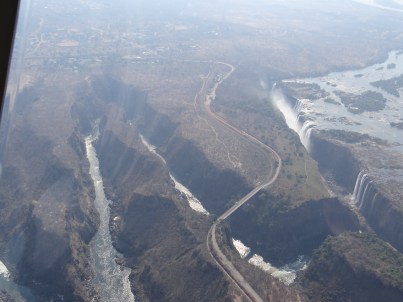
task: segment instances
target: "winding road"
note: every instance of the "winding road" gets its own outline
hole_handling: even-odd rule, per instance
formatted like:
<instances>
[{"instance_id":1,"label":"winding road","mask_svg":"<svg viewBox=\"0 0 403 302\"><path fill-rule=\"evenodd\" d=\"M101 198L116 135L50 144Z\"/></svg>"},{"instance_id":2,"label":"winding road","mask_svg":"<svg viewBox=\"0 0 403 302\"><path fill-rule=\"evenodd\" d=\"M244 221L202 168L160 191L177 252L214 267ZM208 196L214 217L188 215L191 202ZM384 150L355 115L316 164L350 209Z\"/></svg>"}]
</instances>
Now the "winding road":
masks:
<instances>
[{"instance_id":1,"label":"winding road","mask_svg":"<svg viewBox=\"0 0 403 302\"><path fill-rule=\"evenodd\" d=\"M238 135L261 148L271 157L274 158L276 165L275 170L271 169L267 179L264 183L259 185L238 201L215 221L209 230L206 241L209 252L217 264L221 269L234 283L245 296L250 301L260 302L264 301L256 291L251 286L223 253L219 247L216 237L216 231L217 225L234 213L239 208L254 196L262 189L271 185L277 179L282 167L282 161L277 152L251 135L235 127L222 117L211 110L211 103L215 97L217 88L235 71L235 67L227 63L221 62L217 62L213 64L220 64L231 68L225 75L218 75L210 71L207 77L203 79L203 86L196 96L195 99L205 95L204 103L204 107L208 115L219 122L222 126L234 132ZM215 81L209 93L207 90L209 85L206 84L210 80Z\"/></svg>"}]
</instances>

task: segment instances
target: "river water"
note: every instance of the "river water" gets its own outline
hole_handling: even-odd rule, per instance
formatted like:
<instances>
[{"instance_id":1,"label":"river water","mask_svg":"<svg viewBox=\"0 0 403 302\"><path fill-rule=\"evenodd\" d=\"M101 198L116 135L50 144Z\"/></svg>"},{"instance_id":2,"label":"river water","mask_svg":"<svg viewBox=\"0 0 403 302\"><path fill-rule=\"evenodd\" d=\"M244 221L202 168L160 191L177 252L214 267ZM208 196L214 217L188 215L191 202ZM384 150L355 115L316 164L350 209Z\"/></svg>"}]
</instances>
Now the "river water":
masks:
<instances>
[{"instance_id":1,"label":"river water","mask_svg":"<svg viewBox=\"0 0 403 302\"><path fill-rule=\"evenodd\" d=\"M32 302L36 301L29 289L14 282L12 278L8 269L3 262L0 261L0 289L1 291L5 291L15 302L26 302L24 301Z\"/></svg>"},{"instance_id":2,"label":"river water","mask_svg":"<svg viewBox=\"0 0 403 302\"><path fill-rule=\"evenodd\" d=\"M123 301L128 302L135 301L134 296L131 291L130 283L129 279L130 269L118 265L115 261L116 258L120 258L122 256L113 248L109 227L110 208L109 210L110 201L106 199L102 179L99 168L99 163L95 149L92 144L98 137L100 133L96 133L85 138L85 142L87 153L87 157L90 164L90 174L94 184L95 190L95 206L100 216L100 226L98 231L92 240L90 244L94 261L95 272L96 274L93 282L100 295L100 301L111 302L119 302Z\"/></svg>"},{"instance_id":3,"label":"river water","mask_svg":"<svg viewBox=\"0 0 403 302\"><path fill-rule=\"evenodd\" d=\"M309 99L300 99L299 111L292 114L303 114L307 120L320 130L337 129L356 132L366 134L383 139L395 145L401 145L393 148L403 152L403 130L391 126L389 122L402 123L403 113L403 98L391 94L386 91L371 84L376 81L393 79L403 75L403 54L397 51L389 52L386 62L372 65L366 68L339 72L334 72L322 77L284 80L285 85L289 83L315 84L328 94L323 97L315 100ZM351 112L346 106L342 105L341 100L337 93L340 91L355 94L360 94L367 91L371 91L379 93L386 99L386 106L383 110L377 111L365 111L359 114ZM290 116L290 112L281 108L282 100L281 92L275 89L272 94L274 102L283 113L290 128L295 128L294 124L295 118ZM334 103L325 102L328 98L332 99ZM402 95L403 89L397 89Z\"/></svg>"},{"instance_id":4,"label":"river water","mask_svg":"<svg viewBox=\"0 0 403 302\"><path fill-rule=\"evenodd\" d=\"M291 285L295 281L297 272L303 270L307 267L307 258L303 256L299 256L295 261L279 268L273 266L268 262L265 261L261 255L251 253L251 249L243 244L241 241L233 238L232 240L235 247L239 254L242 259L248 259L249 263L259 268L273 277L279 280L286 285Z\"/></svg>"},{"instance_id":5,"label":"river water","mask_svg":"<svg viewBox=\"0 0 403 302\"><path fill-rule=\"evenodd\" d=\"M274 85L271 94L271 99L274 104L282 113L289 128L295 131L299 136L301 141L309 152L310 146L310 134L312 129L325 130L343 130L365 134L388 141L390 146L383 149L394 153L403 153L403 130L391 126L391 122L399 123L403 122L403 85L399 86L399 79L403 74L403 53L399 51L391 51L384 62L372 65L365 68L331 73L324 76L307 78L288 79L283 81L284 85L303 84L315 84L322 92L310 99L299 98L296 104L290 104L280 88ZM359 113L355 112L343 104L339 96L341 92L356 95L360 95L368 91L380 93L386 101L384 109L377 111L366 111ZM303 257L299 259L293 264L278 269L271 267L269 263L265 263L260 255L255 255L250 258L249 262L258 266L272 274L277 274L286 285L293 281L293 267L297 269L303 269ZM394 81L396 90L400 96L394 95L370 83L386 80ZM394 169L393 174L391 169L376 169L377 175L384 179L390 174L397 178L403 179L403 171ZM240 243L235 244L241 255L245 255L245 247L237 247ZM375 173L375 168L371 167L371 173ZM300 116L304 116L301 124ZM290 274L284 274L287 270Z\"/></svg>"},{"instance_id":6,"label":"river water","mask_svg":"<svg viewBox=\"0 0 403 302\"><path fill-rule=\"evenodd\" d=\"M95 206L100 216L100 226L98 231L90 243L96 275L93 281L95 286L100 294L100 302L122 302L120 301L134 302L135 298L131 291L130 283L129 279L130 269L122 267L115 263L115 259L122 256L113 248L111 237L109 230L109 220L110 212L109 207L110 201L106 200L102 179L99 168L99 163L95 149L92 144L98 137L98 129L96 129L96 133L85 138L85 142L87 155L90 165L90 174L94 184L95 190ZM5 292L16 302L34 302L36 301L29 289L14 282L6 265L0 260L0 290Z\"/></svg>"},{"instance_id":7,"label":"river water","mask_svg":"<svg viewBox=\"0 0 403 302\"><path fill-rule=\"evenodd\" d=\"M210 215L210 213L204 208L202 204L192 193L188 188L181 183L169 172L169 175L175 186L175 189L181 193L181 195L185 197L191 209L199 213L206 215ZM166 162L164 158L156 151L156 147L150 143L141 135L140 136L142 142L150 152L157 156L164 164L167 168L168 167Z\"/></svg>"}]
</instances>

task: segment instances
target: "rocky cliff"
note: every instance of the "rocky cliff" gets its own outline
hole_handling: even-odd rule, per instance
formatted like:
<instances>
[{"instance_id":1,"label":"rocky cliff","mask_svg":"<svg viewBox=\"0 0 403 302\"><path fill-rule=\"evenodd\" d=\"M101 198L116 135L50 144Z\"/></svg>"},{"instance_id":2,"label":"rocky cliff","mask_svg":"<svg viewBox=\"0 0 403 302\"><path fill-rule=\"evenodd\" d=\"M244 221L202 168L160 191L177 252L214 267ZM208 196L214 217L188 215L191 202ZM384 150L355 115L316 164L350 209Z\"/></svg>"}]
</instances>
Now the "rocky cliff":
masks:
<instances>
[{"instance_id":1,"label":"rocky cliff","mask_svg":"<svg viewBox=\"0 0 403 302\"><path fill-rule=\"evenodd\" d=\"M72 301L87 301L94 292L89 282L92 272L88 244L97 229L97 216L91 204L92 188L86 168L85 154L77 134L73 132L66 146L81 159L74 164L61 161L52 151L55 146L53 141L36 133L23 124L19 127L16 127L10 132L3 160L4 164L0 182L1 206L0 228L1 248L3 259L17 281L29 287L38 300L48 300L59 297Z\"/></svg>"},{"instance_id":2,"label":"rocky cliff","mask_svg":"<svg viewBox=\"0 0 403 302\"><path fill-rule=\"evenodd\" d=\"M327 138L325 133L314 132L311 137L312 155L318 162L320 169L340 186L345 187L347 192L351 192L355 191L354 202L369 225L381 238L391 244L400 251L403 252L403 238L402 234L403 226L403 209L400 201L396 200L397 196L392 196L387 193L387 184L381 184L379 180L370 176L370 172L365 172L363 167L368 166L370 170L372 168L365 161L371 161L371 154L365 153L367 157L359 159L359 150L353 143L363 144L362 139L369 140L369 137L357 137L357 133L341 132L337 134L345 140L346 136L350 137L348 143L332 138ZM364 174L368 176L366 180L362 178Z\"/></svg>"},{"instance_id":3,"label":"rocky cliff","mask_svg":"<svg viewBox=\"0 0 403 302\"><path fill-rule=\"evenodd\" d=\"M272 196L268 193L263 193L248 204L244 206L230 218L230 224L234 237L239 239L252 249L253 252L263 256L268 261L274 265L279 266L295 261L298 256L303 255L307 256L311 255L312 251L322 243L328 235L337 235L344 231L349 230L356 231L359 227L358 221L354 214L336 198L330 198L319 200L307 201L298 206L290 207L290 202L286 200Z\"/></svg>"},{"instance_id":4,"label":"rocky cliff","mask_svg":"<svg viewBox=\"0 0 403 302\"><path fill-rule=\"evenodd\" d=\"M96 147L100 163L101 172L104 177L106 191L113 204L111 210L111 228L114 245L124 256L122 263L132 269L131 278L132 290L140 301L187 301L191 300L206 301L231 301L231 286L223 277L222 273L213 263L206 249L205 241L211 218L192 211L183 197L174 188L173 183L169 176L167 168L159 158L147 150L140 139L138 129L132 127L123 116L111 110L102 123L101 136L97 142Z\"/></svg>"},{"instance_id":5,"label":"rocky cliff","mask_svg":"<svg viewBox=\"0 0 403 302\"><path fill-rule=\"evenodd\" d=\"M379 237L388 242L398 250L403 253L403 210L396 203L391 201L391 199L386 197L387 195L380 186L370 179L362 182L362 178L358 177L357 180L357 191L362 194L357 193L356 204L362 214L366 219L367 223L372 227Z\"/></svg>"},{"instance_id":6,"label":"rocky cliff","mask_svg":"<svg viewBox=\"0 0 403 302\"><path fill-rule=\"evenodd\" d=\"M339 142L337 140L327 139L322 135L314 130L311 135L310 144L311 148L310 153L313 158L318 162L321 172L327 175L339 185L351 192L354 190L355 183L360 170L360 164L351 150L346 145Z\"/></svg>"},{"instance_id":7,"label":"rocky cliff","mask_svg":"<svg viewBox=\"0 0 403 302\"><path fill-rule=\"evenodd\" d=\"M320 248L316 250L308 268L304 275L304 279L303 284L307 290L310 301L351 301L355 302L374 301L402 301L403 297L403 258L401 254L372 234L364 233L345 233L340 236L328 238Z\"/></svg>"}]
</instances>

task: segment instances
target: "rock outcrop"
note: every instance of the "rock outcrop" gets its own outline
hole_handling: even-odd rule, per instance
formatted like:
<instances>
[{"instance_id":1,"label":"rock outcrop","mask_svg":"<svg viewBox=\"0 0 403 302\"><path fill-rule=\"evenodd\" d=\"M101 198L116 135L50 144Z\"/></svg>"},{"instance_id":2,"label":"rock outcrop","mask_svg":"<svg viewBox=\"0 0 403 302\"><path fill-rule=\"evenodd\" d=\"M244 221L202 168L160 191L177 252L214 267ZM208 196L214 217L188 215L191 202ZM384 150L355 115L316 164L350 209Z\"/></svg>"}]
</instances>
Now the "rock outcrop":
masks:
<instances>
[{"instance_id":1,"label":"rock outcrop","mask_svg":"<svg viewBox=\"0 0 403 302\"><path fill-rule=\"evenodd\" d=\"M89 282L92 272L88 244L97 229L98 217L91 204L92 189L86 169L85 154L75 132L67 143L80 160L77 166L64 163L51 152L55 143L24 127L15 127L9 137L0 184L1 199L0 240L5 262L18 282L26 285L39 300L48 300L61 296L70 301L87 301L94 292Z\"/></svg>"},{"instance_id":2,"label":"rock outcrop","mask_svg":"<svg viewBox=\"0 0 403 302\"><path fill-rule=\"evenodd\" d=\"M310 138L310 155L318 162L321 172L327 175L339 185L351 192L354 190L355 183L360 170L360 163L355 157L352 151L345 145L335 140L326 139L315 131L313 131Z\"/></svg>"},{"instance_id":3,"label":"rock outcrop","mask_svg":"<svg viewBox=\"0 0 403 302\"><path fill-rule=\"evenodd\" d=\"M303 284L307 290L310 301L319 301L323 302L338 301L370 302L383 301L402 301L403 297L403 256L398 252L372 234L364 233L345 233L340 236L328 238L320 248L316 250L308 268L304 275L304 279Z\"/></svg>"},{"instance_id":4,"label":"rock outcrop","mask_svg":"<svg viewBox=\"0 0 403 302\"><path fill-rule=\"evenodd\" d=\"M292 207L288 201L273 197L267 194L262 194L243 207L231 217L230 222L231 227L234 237L239 239L252 249L253 252L263 256L268 261L274 265L279 266L295 261L298 256L303 255L309 256L315 248L319 247L328 235L337 235L346 230L357 231L359 228L358 220L354 214L336 198L330 198L314 201L307 201L298 206Z\"/></svg>"}]
</instances>

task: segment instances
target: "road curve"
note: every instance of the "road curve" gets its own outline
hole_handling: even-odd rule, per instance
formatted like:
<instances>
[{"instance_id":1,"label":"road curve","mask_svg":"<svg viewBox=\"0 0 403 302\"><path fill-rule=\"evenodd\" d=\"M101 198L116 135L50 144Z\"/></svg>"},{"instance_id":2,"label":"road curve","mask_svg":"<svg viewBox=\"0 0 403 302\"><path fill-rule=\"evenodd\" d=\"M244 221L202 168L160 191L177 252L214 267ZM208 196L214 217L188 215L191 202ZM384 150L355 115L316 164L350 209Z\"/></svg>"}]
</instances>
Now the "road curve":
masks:
<instances>
[{"instance_id":1,"label":"road curve","mask_svg":"<svg viewBox=\"0 0 403 302\"><path fill-rule=\"evenodd\" d=\"M220 84L230 76L235 71L235 67L227 63L221 62L217 62L214 64L222 64L228 66L231 70L213 85L210 93L206 94L204 105L206 112L213 118L219 122L225 127L236 133L252 143L257 145L275 159L276 163L275 173L271 170L266 182L256 187L246 195L239 200L230 208L219 217L218 217L209 230L206 242L209 252L222 271L229 277L245 296L251 301L260 302L264 301L260 296L250 285L223 253L220 249L216 239L216 228L219 223L226 219L262 189L271 185L277 179L282 167L282 161L277 152L251 135L235 127L222 117L211 110L211 103L215 97L216 91ZM206 88L204 80L203 88ZM208 76L211 76L211 71Z\"/></svg>"}]
</instances>

